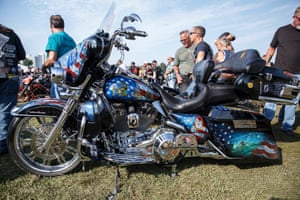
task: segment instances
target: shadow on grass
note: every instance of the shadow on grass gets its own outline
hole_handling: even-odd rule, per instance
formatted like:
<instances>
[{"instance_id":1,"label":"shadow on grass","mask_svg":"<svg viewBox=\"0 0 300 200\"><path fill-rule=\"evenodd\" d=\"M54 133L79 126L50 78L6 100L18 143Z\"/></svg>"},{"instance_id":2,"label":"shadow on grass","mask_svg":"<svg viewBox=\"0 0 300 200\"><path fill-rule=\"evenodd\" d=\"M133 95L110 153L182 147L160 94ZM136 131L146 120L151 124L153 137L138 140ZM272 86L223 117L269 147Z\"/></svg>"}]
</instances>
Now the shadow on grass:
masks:
<instances>
[{"instance_id":1,"label":"shadow on grass","mask_svg":"<svg viewBox=\"0 0 300 200\"><path fill-rule=\"evenodd\" d=\"M25 175L29 174L20 169L14 162L11 158L9 153L4 153L6 154L0 154L0 184L1 184L7 181L11 181ZM106 165L101 161L88 161L90 162L85 162L84 165L85 170L83 170L83 163L79 164L79 166L77 167L69 173L66 174L70 174L84 171L92 169L100 166L101 165Z\"/></svg>"},{"instance_id":2,"label":"shadow on grass","mask_svg":"<svg viewBox=\"0 0 300 200\"><path fill-rule=\"evenodd\" d=\"M176 171L179 175L182 170L189 169L189 168L198 167L202 165L211 165L224 166L233 165L241 169L259 168L269 166L276 165L280 165L282 164L282 160L268 160L261 158L251 158L236 160L218 159L206 158L202 158L196 157L194 158L184 158L177 163ZM163 174L167 175L171 175L172 173L171 165L170 165L148 164L150 165L142 165L128 166L126 167L128 175L128 178L130 178L130 175L136 173L145 173L150 174L156 176Z\"/></svg>"},{"instance_id":3,"label":"shadow on grass","mask_svg":"<svg viewBox=\"0 0 300 200\"><path fill-rule=\"evenodd\" d=\"M253 159L233 160L228 160L220 159L222 160L207 158L200 158L196 157L194 158L184 158L177 163L176 171L179 175L181 171L194 167L197 167L203 165L214 165L223 166L234 165L241 169L258 168L282 163L276 162L266 162L262 159L258 159L252 160ZM27 174L27 173L18 168L11 158L9 154L2 154L0 157L0 184L7 181L11 181ZM136 165L119 167L127 170L127 178L130 178L131 175L137 173L144 173L152 175L156 177L163 174L168 175L172 175L172 170L171 165L153 164L145 164L141 165ZM103 161L90 161L84 163L85 171L91 170L98 167L103 166L109 166L113 168L116 166L110 165ZM84 171L81 163L77 168L69 173L75 173Z\"/></svg>"},{"instance_id":4,"label":"shadow on grass","mask_svg":"<svg viewBox=\"0 0 300 200\"><path fill-rule=\"evenodd\" d=\"M20 168L19 169L13 161L8 153L4 153L6 154L0 154L0 183L3 183L7 181L16 179L21 176L25 175L27 173L23 172Z\"/></svg>"},{"instance_id":5,"label":"shadow on grass","mask_svg":"<svg viewBox=\"0 0 300 200\"><path fill-rule=\"evenodd\" d=\"M298 134L296 129L295 133L296 133L295 136L289 136L284 133L281 129L281 125L280 123L276 123L272 125L272 127L275 139L278 142L289 142L287 143L295 142L299 142L300 140L300 135L299 132ZM299 121L300 119L300 118L298 119Z\"/></svg>"},{"instance_id":6,"label":"shadow on grass","mask_svg":"<svg viewBox=\"0 0 300 200\"><path fill-rule=\"evenodd\" d=\"M281 129L281 123L277 120L278 117L272 120L274 120L272 126L273 131L276 141L281 142L299 142L300 140L300 127L296 127L300 124L297 123L300 121L300 113L298 110L296 113L295 126L296 130L294 132L296 133L295 136L289 136L284 133Z\"/></svg>"}]
</instances>

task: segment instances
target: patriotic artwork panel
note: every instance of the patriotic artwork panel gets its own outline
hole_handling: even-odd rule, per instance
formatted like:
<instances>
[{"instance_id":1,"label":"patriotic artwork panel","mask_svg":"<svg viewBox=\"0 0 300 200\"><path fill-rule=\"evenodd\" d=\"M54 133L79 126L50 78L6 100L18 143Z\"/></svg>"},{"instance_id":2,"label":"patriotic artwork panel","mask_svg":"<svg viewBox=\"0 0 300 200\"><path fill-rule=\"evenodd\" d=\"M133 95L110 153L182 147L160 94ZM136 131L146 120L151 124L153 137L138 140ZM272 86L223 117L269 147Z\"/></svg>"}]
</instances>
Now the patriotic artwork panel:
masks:
<instances>
[{"instance_id":1,"label":"patriotic artwork panel","mask_svg":"<svg viewBox=\"0 0 300 200\"><path fill-rule=\"evenodd\" d=\"M79 77L82 70L83 70L84 64L86 62L87 58L88 46L88 42L85 41L80 44L69 53L67 61L66 72L68 81L72 82L70 83L75 83Z\"/></svg>"},{"instance_id":2,"label":"patriotic artwork panel","mask_svg":"<svg viewBox=\"0 0 300 200\"><path fill-rule=\"evenodd\" d=\"M209 122L208 125L215 140L223 149L226 152L231 156L248 157L252 156L256 156L265 157L269 159L279 159L279 150L276 144L268 137L267 133L261 132L255 129L247 131L241 131L237 129L233 129L233 127L228 123L217 123Z\"/></svg>"},{"instance_id":3,"label":"patriotic artwork panel","mask_svg":"<svg viewBox=\"0 0 300 200\"><path fill-rule=\"evenodd\" d=\"M159 94L149 88L142 83L124 76L118 76L109 80L105 85L105 93L107 98L113 100L128 100L126 101L134 100L132 101L140 100L149 101L153 100L158 99L159 95Z\"/></svg>"},{"instance_id":4,"label":"patriotic artwork panel","mask_svg":"<svg viewBox=\"0 0 300 200\"><path fill-rule=\"evenodd\" d=\"M172 114L172 116L176 118L177 122L184 126L187 130L189 130L191 134L195 135L195 136L198 141L198 142L202 142L206 141L209 136L210 136L207 128L203 119L200 115L194 114Z\"/></svg>"}]
</instances>

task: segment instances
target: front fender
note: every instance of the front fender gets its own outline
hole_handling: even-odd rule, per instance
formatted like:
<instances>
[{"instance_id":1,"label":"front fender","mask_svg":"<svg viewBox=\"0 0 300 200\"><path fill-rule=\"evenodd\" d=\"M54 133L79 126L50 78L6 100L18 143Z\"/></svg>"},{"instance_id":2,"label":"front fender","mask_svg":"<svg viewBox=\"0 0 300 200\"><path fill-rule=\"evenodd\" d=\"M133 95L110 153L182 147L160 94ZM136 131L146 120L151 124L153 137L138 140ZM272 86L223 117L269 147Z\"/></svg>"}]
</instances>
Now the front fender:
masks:
<instances>
[{"instance_id":1,"label":"front fender","mask_svg":"<svg viewBox=\"0 0 300 200\"><path fill-rule=\"evenodd\" d=\"M15 117L24 116L44 116L49 114L50 116L50 113L51 108L61 110L63 110L64 107L66 103L66 100L59 99L45 98L39 98L41 99L36 99L24 104L16 106L12 109L11 114L11 115ZM50 109L39 109L41 108L50 108Z\"/></svg>"}]
</instances>

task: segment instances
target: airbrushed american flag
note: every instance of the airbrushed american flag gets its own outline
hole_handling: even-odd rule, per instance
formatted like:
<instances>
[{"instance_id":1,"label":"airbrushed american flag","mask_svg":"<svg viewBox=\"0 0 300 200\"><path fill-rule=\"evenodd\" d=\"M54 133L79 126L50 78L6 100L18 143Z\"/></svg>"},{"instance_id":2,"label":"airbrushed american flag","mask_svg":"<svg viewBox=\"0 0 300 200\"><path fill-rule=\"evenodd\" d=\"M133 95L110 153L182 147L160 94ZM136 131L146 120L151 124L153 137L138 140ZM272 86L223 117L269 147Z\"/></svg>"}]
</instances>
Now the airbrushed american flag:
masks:
<instances>
[{"instance_id":1,"label":"airbrushed american flag","mask_svg":"<svg viewBox=\"0 0 300 200\"><path fill-rule=\"evenodd\" d=\"M212 135L215 139L215 141L219 143L227 154L229 154L228 156L235 156L245 157L256 156L265 157L269 159L279 159L280 153L278 148L274 141L269 137L270 133L261 132L255 129L252 131L244 131L235 129L228 123L215 123L209 122L208 125Z\"/></svg>"}]
</instances>

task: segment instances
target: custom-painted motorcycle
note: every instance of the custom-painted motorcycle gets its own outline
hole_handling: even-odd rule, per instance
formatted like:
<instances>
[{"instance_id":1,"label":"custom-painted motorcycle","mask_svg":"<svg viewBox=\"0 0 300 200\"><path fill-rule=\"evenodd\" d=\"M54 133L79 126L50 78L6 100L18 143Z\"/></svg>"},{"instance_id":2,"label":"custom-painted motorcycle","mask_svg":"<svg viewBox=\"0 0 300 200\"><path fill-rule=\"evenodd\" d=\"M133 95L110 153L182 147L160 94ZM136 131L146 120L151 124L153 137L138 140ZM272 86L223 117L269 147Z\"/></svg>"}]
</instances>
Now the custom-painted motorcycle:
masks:
<instances>
[{"instance_id":1,"label":"custom-painted motorcycle","mask_svg":"<svg viewBox=\"0 0 300 200\"><path fill-rule=\"evenodd\" d=\"M137 37L146 37L148 33L124 24L141 21L140 17L134 13L123 18L120 28L111 34L104 28L111 25L111 10L106 16L101 28L93 35L85 39L74 49L61 58L50 70L52 79L59 87L64 88L64 97L57 92L58 98L37 99L13 109L12 114L14 118L9 128L8 140L11 157L19 167L27 172L44 176L53 176L65 174L71 171L83 161L92 160L105 160L120 166L124 166L153 163L175 165L181 159L187 157L203 157L227 159L263 158L272 161L281 159L280 151L274 139L270 122L260 113L243 108L240 103L248 99L265 100L285 104L292 104L299 90L298 83L289 74L267 67L256 51L251 49L239 52L234 55L227 61L217 66L211 61L204 61L197 64L194 68L194 79L186 91L176 94L154 83L149 83L115 65L107 64L113 47L123 52L128 49L122 38L131 40ZM230 80L221 77L225 72L234 74Z\"/></svg>"}]
</instances>

